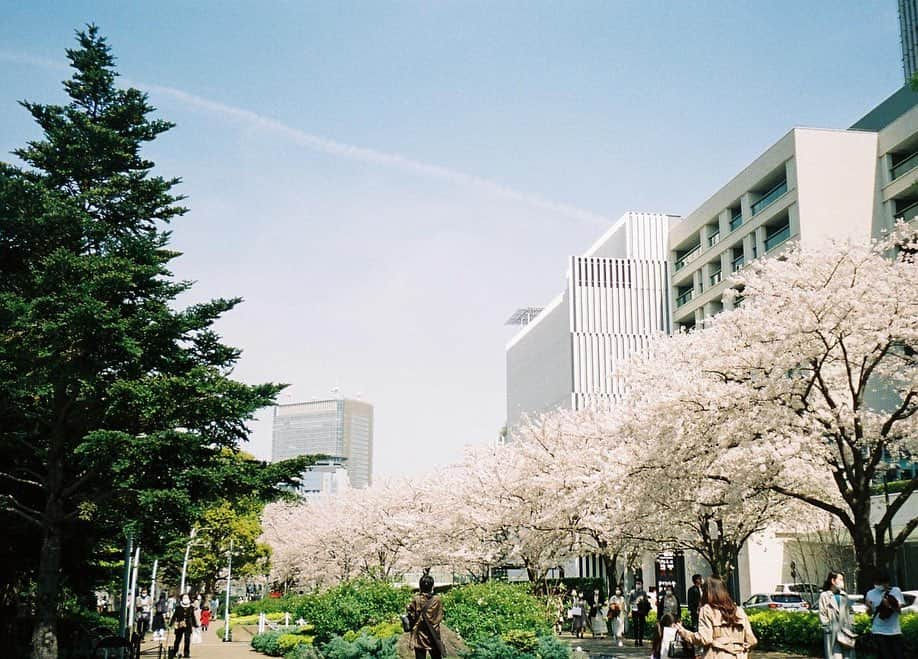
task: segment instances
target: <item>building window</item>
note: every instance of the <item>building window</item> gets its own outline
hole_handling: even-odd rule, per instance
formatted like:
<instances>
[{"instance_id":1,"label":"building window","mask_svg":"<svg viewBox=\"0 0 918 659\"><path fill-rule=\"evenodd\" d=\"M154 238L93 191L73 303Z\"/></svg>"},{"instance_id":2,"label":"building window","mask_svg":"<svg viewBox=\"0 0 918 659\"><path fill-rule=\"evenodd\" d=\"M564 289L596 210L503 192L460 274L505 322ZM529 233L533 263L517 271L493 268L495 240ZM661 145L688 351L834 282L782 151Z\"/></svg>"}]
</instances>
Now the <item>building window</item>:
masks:
<instances>
[{"instance_id":1,"label":"building window","mask_svg":"<svg viewBox=\"0 0 918 659\"><path fill-rule=\"evenodd\" d=\"M717 271L712 273L709 278L710 284L711 286L715 286L722 281L722 272L719 268Z\"/></svg>"},{"instance_id":2,"label":"building window","mask_svg":"<svg viewBox=\"0 0 918 659\"><path fill-rule=\"evenodd\" d=\"M765 248L767 252L789 239L790 233L789 221L785 220L783 224L768 229L765 239Z\"/></svg>"},{"instance_id":3,"label":"building window","mask_svg":"<svg viewBox=\"0 0 918 659\"><path fill-rule=\"evenodd\" d=\"M735 208L731 210L731 217L729 225L731 231L735 230L742 225L743 221L742 212L741 208Z\"/></svg>"},{"instance_id":4,"label":"building window","mask_svg":"<svg viewBox=\"0 0 918 659\"><path fill-rule=\"evenodd\" d=\"M751 206L752 214L755 215L762 211L781 197L787 192L787 180L785 179L779 183L768 191L757 201Z\"/></svg>"},{"instance_id":5,"label":"building window","mask_svg":"<svg viewBox=\"0 0 918 659\"><path fill-rule=\"evenodd\" d=\"M700 244L697 244L685 251L677 251L677 259L674 265L674 271L678 271L697 257L700 252Z\"/></svg>"},{"instance_id":6,"label":"building window","mask_svg":"<svg viewBox=\"0 0 918 659\"><path fill-rule=\"evenodd\" d=\"M678 290L678 294L676 298L676 306L680 307L692 300L694 293L694 289L691 285L686 287L680 287Z\"/></svg>"},{"instance_id":7,"label":"building window","mask_svg":"<svg viewBox=\"0 0 918 659\"><path fill-rule=\"evenodd\" d=\"M731 262L732 268L732 272L736 272L743 266L744 262L744 255L741 248L738 250L734 250L734 256Z\"/></svg>"},{"instance_id":8,"label":"building window","mask_svg":"<svg viewBox=\"0 0 918 659\"><path fill-rule=\"evenodd\" d=\"M891 180L895 180L918 166L918 151L910 153L893 155L893 164L890 171L891 176Z\"/></svg>"},{"instance_id":9,"label":"building window","mask_svg":"<svg viewBox=\"0 0 918 659\"><path fill-rule=\"evenodd\" d=\"M708 236L708 246L711 247L715 246L720 240L720 234L718 230Z\"/></svg>"}]
</instances>

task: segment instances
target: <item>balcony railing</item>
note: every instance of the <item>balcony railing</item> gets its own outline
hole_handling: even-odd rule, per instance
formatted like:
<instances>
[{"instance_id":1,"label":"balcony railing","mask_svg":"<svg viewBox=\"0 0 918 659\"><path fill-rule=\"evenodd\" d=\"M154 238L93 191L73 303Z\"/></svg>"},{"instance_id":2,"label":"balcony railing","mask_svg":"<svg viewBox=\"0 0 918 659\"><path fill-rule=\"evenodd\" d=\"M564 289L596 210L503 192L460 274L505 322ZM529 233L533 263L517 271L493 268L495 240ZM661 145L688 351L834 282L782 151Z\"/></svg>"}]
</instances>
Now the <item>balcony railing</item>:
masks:
<instances>
[{"instance_id":1,"label":"balcony railing","mask_svg":"<svg viewBox=\"0 0 918 659\"><path fill-rule=\"evenodd\" d=\"M677 271L693 260L699 255L700 251L700 245L697 245L678 259L675 263L674 270Z\"/></svg>"},{"instance_id":2,"label":"balcony railing","mask_svg":"<svg viewBox=\"0 0 918 659\"><path fill-rule=\"evenodd\" d=\"M910 205L900 210L895 213L895 217L898 219L900 218L907 222L918 216L918 200Z\"/></svg>"},{"instance_id":3,"label":"balcony railing","mask_svg":"<svg viewBox=\"0 0 918 659\"><path fill-rule=\"evenodd\" d=\"M722 271L718 270L718 271L711 274L709 279L711 286L715 286L722 281Z\"/></svg>"},{"instance_id":4,"label":"balcony railing","mask_svg":"<svg viewBox=\"0 0 918 659\"><path fill-rule=\"evenodd\" d=\"M790 229L789 224L786 224L777 230L767 235L764 242L766 251L769 251L778 245L786 241L790 235Z\"/></svg>"},{"instance_id":5,"label":"balcony railing","mask_svg":"<svg viewBox=\"0 0 918 659\"><path fill-rule=\"evenodd\" d=\"M731 216L731 219L729 225L731 231L736 230L740 225L741 227L743 220L742 213L741 211L736 214Z\"/></svg>"},{"instance_id":6,"label":"balcony railing","mask_svg":"<svg viewBox=\"0 0 918 659\"><path fill-rule=\"evenodd\" d=\"M735 272L739 270L743 266L744 262L744 256L740 255L732 260L732 271Z\"/></svg>"},{"instance_id":7,"label":"balcony railing","mask_svg":"<svg viewBox=\"0 0 918 659\"><path fill-rule=\"evenodd\" d=\"M720 235L719 231L714 233L709 236L707 241L709 247L715 246L720 240Z\"/></svg>"},{"instance_id":8,"label":"balcony railing","mask_svg":"<svg viewBox=\"0 0 918 659\"><path fill-rule=\"evenodd\" d=\"M694 289L690 288L679 295L676 299L676 306L679 307L683 305L693 299L694 293Z\"/></svg>"},{"instance_id":9,"label":"balcony railing","mask_svg":"<svg viewBox=\"0 0 918 659\"><path fill-rule=\"evenodd\" d=\"M787 192L787 183L786 179L766 193L756 202L751 206L752 213L753 215L757 214L773 203Z\"/></svg>"},{"instance_id":10,"label":"balcony railing","mask_svg":"<svg viewBox=\"0 0 918 659\"><path fill-rule=\"evenodd\" d=\"M918 151L915 152L891 168L891 180L895 180L918 166Z\"/></svg>"}]
</instances>

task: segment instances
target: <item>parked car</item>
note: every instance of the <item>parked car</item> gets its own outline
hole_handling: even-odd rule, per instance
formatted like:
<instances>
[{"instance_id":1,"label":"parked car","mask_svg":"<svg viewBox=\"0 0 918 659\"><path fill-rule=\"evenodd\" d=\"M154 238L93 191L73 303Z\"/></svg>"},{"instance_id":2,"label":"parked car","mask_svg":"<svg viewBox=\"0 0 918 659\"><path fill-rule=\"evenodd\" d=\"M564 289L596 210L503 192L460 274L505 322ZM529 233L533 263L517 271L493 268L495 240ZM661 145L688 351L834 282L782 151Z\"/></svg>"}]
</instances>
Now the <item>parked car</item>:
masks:
<instances>
[{"instance_id":1,"label":"parked car","mask_svg":"<svg viewBox=\"0 0 918 659\"><path fill-rule=\"evenodd\" d=\"M848 593L848 600L850 604L851 608L854 613L866 613L867 611L866 603L864 601L864 596L859 594L854 594Z\"/></svg>"},{"instance_id":2,"label":"parked car","mask_svg":"<svg viewBox=\"0 0 918 659\"><path fill-rule=\"evenodd\" d=\"M801 595L792 593L775 593L771 594L763 593L753 595L743 603L743 608L748 610L767 609L787 611L807 611L811 608L809 604Z\"/></svg>"},{"instance_id":3,"label":"parked car","mask_svg":"<svg viewBox=\"0 0 918 659\"><path fill-rule=\"evenodd\" d=\"M904 613L918 613L918 590L909 590L907 591L903 591L903 595L905 602L905 606L900 610Z\"/></svg>"},{"instance_id":4,"label":"parked car","mask_svg":"<svg viewBox=\"0 0 918 659\"><path fill-rule=\"evenodd\" d=\"M779 584L775 586L774 593L796 593L802 596L809 604L811 608L817 606L821 589L818 585L809 583L789 583L785 584Z\"/></svg>"}]
</instances>

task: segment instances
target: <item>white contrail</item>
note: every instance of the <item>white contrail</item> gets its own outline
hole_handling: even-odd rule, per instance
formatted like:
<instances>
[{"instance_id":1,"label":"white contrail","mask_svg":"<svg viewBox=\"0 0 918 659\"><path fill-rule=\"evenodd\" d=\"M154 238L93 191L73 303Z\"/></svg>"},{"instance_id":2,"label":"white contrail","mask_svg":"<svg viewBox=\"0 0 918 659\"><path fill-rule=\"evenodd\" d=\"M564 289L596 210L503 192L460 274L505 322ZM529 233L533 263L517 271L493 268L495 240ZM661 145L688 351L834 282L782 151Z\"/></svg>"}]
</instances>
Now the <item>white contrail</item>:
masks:
<instances>
[{"instance_id":1,"label":"white contrail","mask_svg":"<svg viewBox=\"0 0 918 659\"><path fill-rule=\"evenodd\" d=\"M511 188L489 179L406 157L401 155L343 143L303 131L255 112L214 101L168 86L146 84L122 78L125 82L152 93L170 97L185 105L241 122L281 135L290 141L316 151L339 157L395 169L456 184L478 188L499 196L517 201L533 207L554 212L564 216L604 227L610 226L612 221L604 216L570 205L556 202ZM69 67L47 59L24 54L0 51L0 60L65 71Z\"/></svg>"}]
</instances>

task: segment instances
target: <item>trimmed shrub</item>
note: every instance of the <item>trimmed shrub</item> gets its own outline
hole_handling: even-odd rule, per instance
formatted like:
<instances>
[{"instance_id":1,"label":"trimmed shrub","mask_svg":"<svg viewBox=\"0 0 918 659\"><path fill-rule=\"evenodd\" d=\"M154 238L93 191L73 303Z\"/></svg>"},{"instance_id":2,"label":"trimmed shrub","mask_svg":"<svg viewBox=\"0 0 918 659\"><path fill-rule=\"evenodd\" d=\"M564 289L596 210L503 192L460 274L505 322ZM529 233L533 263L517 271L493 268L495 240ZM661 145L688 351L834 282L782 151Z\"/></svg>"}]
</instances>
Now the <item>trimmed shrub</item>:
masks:
<instances>
[{"instance_id":1,"label":"trimmed shrub","mask_svg":"<svg viewBox=\"0 0 918 659\"><path fill-rule=\"evenodd\" d=\"M257 634L253 636L250 643L253 649L260 653L275 657L284 655L280 650L279 643L280 637L284 635L284 632L276 631L268 631L261 634Z\"/></svg>"},{"instance_id":2,"label":"trimmed shrub","mask_svg":"<svg viewBox=\"0 0 918 659\"><path fill-rule=\"evenodd\" d=\"M320 653L313 645L298 645L284 655L284 659L324 659Z\"/></svg>"},{"instance_id":3,"label":"trimmed shrub","mask_svg":"<svg viewBox=\"0 0 918 659\"><path fill-rule=\"evenodd\" d=\"M282 633L277 640L277 647L280 654L285 656L293 649L301 645L305 645L309 646L313 645L314 637L308 634L290 633Z\"/></svg>"},{"instance_id":4,"label":"trimmed shrub","mask_svg":"<svg viewBox=\"0 0 918 659\"><path fill-rule=\"evenodd\" d=\"M289 595L281 598L265 598L260 600L239 602L231 608L231 614L242 617L244 616L257 615L262 612L269 613L274 613L293 612L301 598L300 596Z\"/></svg>"},{"instance_id":5,"label":"trimmed shrub","mask_svg":"<svg viewBox=\"0 0 918 659\"><path fill-rule=\"evenodd\" d=\"M553 613L549 610L545 602L531 594L528 586L495 582L472 584L453 589L442 596L446 624L461 635L467 642L473 645L486 639L492 639L512 630L531 632L537 635L549 635L552 630Z\"/></svg>"},{"instance_id":6,"label":"trimmed shrub","mask_svg":"<svg viewBox=\"0 0 918 659\"><path fill-rule=\"evenodd\" d=\"M570 659L570 647L552 635L536 636L530 632L518 630L512 630L497 638L489 638L480 640L472 649L460 655L465 659Z\"/></svg>"},{"instance_id":7,"label":"trimmed shrub","mask_svg":"<svg viewBox=\"0 0 918 659\"><path fill-rule=\"evenodd\" d=\"M366 634L362 634L352 641L348 641L341 637L335 637L322 647L322 655L327 659L397 659L397 654L395 649L396 637L384 640Z\"/></svg>"},{"instance_id":8,"label":"trimmed shrub","mask_svg":"<svg viewBox=\"0 0 918 659\"><path fill-rule=\"evenodd\" d=\"M382 623L389 623L399 614L403 612L411 596L410 591L396 587L386 582L361 579L345 583L323 592L304 596L300 599L293 616L297 618L302 617L313 626L317 644L329 642L335 636L342 636L347 632Z\"/></svg>"}]
</instances>

